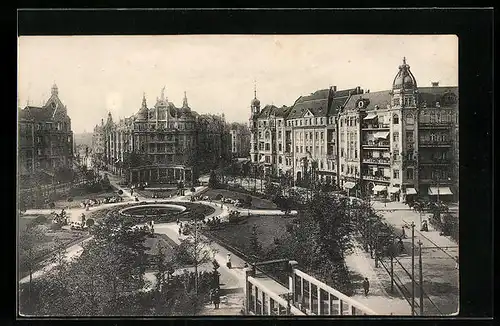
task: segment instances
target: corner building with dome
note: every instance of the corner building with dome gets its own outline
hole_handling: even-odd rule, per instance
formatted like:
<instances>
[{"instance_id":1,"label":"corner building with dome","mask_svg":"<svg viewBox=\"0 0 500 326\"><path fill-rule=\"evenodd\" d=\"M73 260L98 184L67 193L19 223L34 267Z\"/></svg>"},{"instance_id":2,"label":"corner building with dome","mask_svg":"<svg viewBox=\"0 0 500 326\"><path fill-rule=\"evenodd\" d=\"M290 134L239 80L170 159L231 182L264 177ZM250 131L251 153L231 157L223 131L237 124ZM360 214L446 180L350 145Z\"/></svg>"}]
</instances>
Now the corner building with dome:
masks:
<instances>
[{"instance_id":1,"label":"corner building with dome","mask_svg":"<svg viewBox=\"0 0 500 326\"><path fill-rule=\"evenodd\" d=\"M317 91L308 96L300 96L291 107L277 108L269 105L260 111L260 104L253 100L250 121L252 132L252 163L267 166L270 174L289 174L297 184L306 177L317 183L330 183L344 190L351 196L365 197L372 196L397 201L410 201L419 197L451 201L458 201L459 163L458 115L458 86L439 86L439 82L434 82L428 87L417 86L417 81L404 57L389 90L372 92L356 88L337 91L336 87ZM271 144L266 147L266 140Z\"/></svg>"}]
</instances>

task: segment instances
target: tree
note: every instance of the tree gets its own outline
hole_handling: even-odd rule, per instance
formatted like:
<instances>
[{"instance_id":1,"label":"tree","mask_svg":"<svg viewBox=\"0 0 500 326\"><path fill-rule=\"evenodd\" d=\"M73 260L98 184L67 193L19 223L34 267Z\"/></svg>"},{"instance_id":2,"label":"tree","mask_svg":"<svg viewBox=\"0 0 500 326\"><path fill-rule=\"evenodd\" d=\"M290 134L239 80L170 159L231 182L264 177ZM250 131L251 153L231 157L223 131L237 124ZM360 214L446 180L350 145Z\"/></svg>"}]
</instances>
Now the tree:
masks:
<instances>
[{"instance_id":1,"label":"tree","mask_svg":"<svg viewBox=\"0 0 500 326\"><path fill-rule=\"evenodd\" d=\"M220 181L218 176L214 170L213 169L210 173L209 182L209 187L215 189L217 189L219 186L220 188Z\"/></svg>"},{"instance_id":2,"label":"tree","mask_svg":"<svg viewBox=\"0 0 500 326\"><path fill-rule=\"evenodd\" d=\"M42 227L38 225L28 225L26 230L21 231L19 239L19 264L20 270L27 270L29 273L28 298L28 303L31 298L31 294L32 278L34 267L35 267L40 254L42 251L42 242L45 237L45 233Z\"/></svg>"},{"instance_id":3,"label":"tree","mask_svg":"<svg viewBox=\"0 0 500 326\"><path fill-rule=\"evenodd\" d=\"M153 257L153 262L155 270L156 271L155 276L157 281L156 286L156 290L159 292L163 292L168 286L168 281L175 270L174 267L174 262L166 259L166 255L165 254L167 249L162 241L158 241L156 244L156 252Z\"/></svg>"},{"instance_id":4,"label":"tree","mask_svg":"<svg viewBox=\"0 0 500 326\"><path fill-rule=\"evenodd\" d=\"M262 247L260 242L259 242L257 229L257 225L255 223L252 227L252 233L250 239L250 248L251 252L253 255L258 257L261 253L262 251Z\"/></svg>"}]
</instances>

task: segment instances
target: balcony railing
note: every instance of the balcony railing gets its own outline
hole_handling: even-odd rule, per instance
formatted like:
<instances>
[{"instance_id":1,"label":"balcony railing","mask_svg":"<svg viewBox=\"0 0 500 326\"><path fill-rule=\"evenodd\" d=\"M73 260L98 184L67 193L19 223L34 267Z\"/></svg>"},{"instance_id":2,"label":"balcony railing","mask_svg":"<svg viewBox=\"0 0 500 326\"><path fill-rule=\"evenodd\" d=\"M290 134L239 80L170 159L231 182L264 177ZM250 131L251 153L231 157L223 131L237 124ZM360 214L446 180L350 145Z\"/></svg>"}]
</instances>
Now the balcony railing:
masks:
<instances>
[{"instance_id":1,"label":"balcony railing","mask_svg":"<svg viewBox=\"0 0 500 326\"><path fill-rule=\"evenodd\" d=\"M362 175L362 178L366 180L378 181L389 182L390 182L391 178L390 177L380 176L366 175Z\"/></svg>"},{"instance_id":2,"label":"balcony railing","mask_svg":"<svg viewBox=\"0 0 500 326\"><path fill-rule=\"evenodd\" d=\"M452 141L450 140L420 140L419 142L419 146L437 147L442 146L451 146Z\"/></svg>"},{"instance_id":3,"label":"balcony railing","mask_svg":"<svg viewBox=\"0 0 500 326\"><path fill-rule=\"evenodd\" d=\"M420 130L421 129L425 129L440 128L449 128L452 126L452 122L422 122L420 121L418 126Z\"/></svg>"},{"instance_id":4,"label":"balcony railing","mask_svg":"<svg viewBox=\"0 0 500 326\"><path fill-rule=\"evenodd\" d=\"M421 158L419 163L421 164L432 165L436 165L451 164L451 159L448 158L444 159L429 159Z\"/></svg>"},{"instance_id":5,"label":"balcony railing","mask_svg":"<svg viewBox=\"0 0 500 326\"><path fill-rule=\"evenodd\" d=\"M366 141L368 142L363 142L362 145L366 147L390 147L390 142L386 141L377 142L371 141Z\"/></svg>"},{"instance_id":6,"label":"balcony railing","mask_svg":"<svg viewBox=\"0 0 500 326\"><path fill-rule=\"evenodd\" d=\"M390 125L388 124L384 124L378 123L380 124L362 124L362 129L389 129L390 127Z\"/></svg>"},{"instance_id":7,"label":"balcony railing","mask_svg":"<svg viewBox=\"0 0 500 326\"><path fill-rule=\"evenodd\" d=\"M363 158L363 163L370 163L381 164L385 164L390 165L391 163L391 159L389 158Z\"/></svg>"}]
</instances>

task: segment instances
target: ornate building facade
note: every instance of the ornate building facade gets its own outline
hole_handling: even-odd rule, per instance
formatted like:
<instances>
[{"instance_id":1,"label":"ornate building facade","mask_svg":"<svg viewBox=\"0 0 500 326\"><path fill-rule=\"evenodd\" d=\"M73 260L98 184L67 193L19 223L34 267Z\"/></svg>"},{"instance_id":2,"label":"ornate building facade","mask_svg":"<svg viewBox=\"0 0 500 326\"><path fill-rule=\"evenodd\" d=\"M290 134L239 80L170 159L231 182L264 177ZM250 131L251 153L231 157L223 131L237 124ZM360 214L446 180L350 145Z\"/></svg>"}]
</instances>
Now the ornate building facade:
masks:
<instances>
[{"instance_id":1,"label":"ornate building facade","mask_svg":"<svg viewBox=\"0 0 500 326\"><path fill-rule=\"evenodd\" d=\"M42 181L43 178L32 178L35 176L48 176L48 180L53 180L59 177L57 173L64 170L69 171L73 169L73 133L71 127L71 120L68 115L67 108L60 100L57 85L53 84L51 91L51 95L45 104L41 107L32 106L28 105L22 109L18 109L18 174L21 187L30 187Z\"/></svg>"},{"instance_id":2,"label":"ornate building facade","mask_svg":"<svg viewBox=\"0 0 500 326\"><path fill-rule=\"evenodd\" d=\"M148 108L145 96L143 96L142 104L137 113L133 116L114 122L110 112L106 123L96 129L95 139L99 139L101 132L104 139L104 147L103 164L108 170L123 176L129 183L142 182L173 183L179 181L190 183L197 179L199 174L230 158L230 139L229 130L222 116L200 115L190 108L185 94L182 107L178 108L164 96L164 88L153 108Z\"/></svg>"},{"instance_id":3,"label":"ornate building facade","mask_svg":"<svg viewBox=\"0 0 500 326\"><path fill-rule=\"evenodd\" d=\"M349 194L358 196L373 195L401 201L416 195L434 198L458 198L458 164L459 160L458 121L458 86L440 87L438 83L433 83L431 87L420 87L404 58L389 90L376 92L364 91L359 87L339 91L334 87L317 91L308 96L299 97L291 107L266 106L261 110L259 101L255 95L251 103L251 113L249 124L251 131L251 158L253 163L266 166L270 173L289 173L297 183L306 178L335 184L345 189Z\"/></svg>"},{"instance_id":4,"label":"ornate building facade","mask_svg":"<svg viewBox=\"0 0 500 326\"><path fill-rule=\"evenodd\" d=\"M233 123L230 125L231 143L231 152L233 157L240 158L245 158L249 157L250 153L250 131L247 125L239 123Z\"/></svg>"},{"instance_id":5,"label":"ornate building facade","mask_svg":"<svg viewBox=\"0 0 500 326\"><path fill-rule=\"evenodd\" d=\"M345 150L346 160L341 162L341 173L340 184L345 188L363 194L376 195L402 201L415 195L458 199L458 87L439 87L438 83L433 83L433 87L418 87L417 82L404 58L395 77L391 90L361 94L351 97L339 115L339 124L345 128L351 128L353 133L358 136L340 135L341 153ZM349 163L352 139L359 140L354 148L355 154L353 163Z\"/></svg>"}]
</instances>

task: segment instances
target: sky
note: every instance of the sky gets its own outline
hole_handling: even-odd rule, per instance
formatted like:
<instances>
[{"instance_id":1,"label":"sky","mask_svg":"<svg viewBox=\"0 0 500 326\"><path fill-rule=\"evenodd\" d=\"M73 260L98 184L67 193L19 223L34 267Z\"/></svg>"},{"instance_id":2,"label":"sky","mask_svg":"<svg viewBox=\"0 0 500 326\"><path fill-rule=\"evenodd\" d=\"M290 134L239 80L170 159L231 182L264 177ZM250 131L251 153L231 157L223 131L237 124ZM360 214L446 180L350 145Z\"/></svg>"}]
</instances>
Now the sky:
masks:
<instances>
[{"instance_id":1,"label":"sky","mask_svg":"<svg viewBox=\"0 0 500 326\"><path fill-rule=\"evenodd\" d=\"M18 38L18 105L23 107L27 104L40 106L49 98L52 85L57 84L61 101L67 106L74 133L89 132L111 111L114 119L128 117L139 110L145 92L148 107L153 107L164 86L167 99L180 108L186 91L190 108L200 113L225 114L227 121L247 122L250 114L250 102L254 96L254 84L262 107L267 104L290 106L300 96L333 86L343 89L359 86L363 89L373 91L390 89L404 56L410 66L419 86L431 86L431 82L438 81L440 86L458 86L458 37L454 35L183 35L156 36L22 36Z\"/></svg>"}]
</instances>

